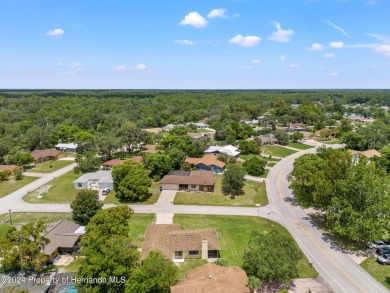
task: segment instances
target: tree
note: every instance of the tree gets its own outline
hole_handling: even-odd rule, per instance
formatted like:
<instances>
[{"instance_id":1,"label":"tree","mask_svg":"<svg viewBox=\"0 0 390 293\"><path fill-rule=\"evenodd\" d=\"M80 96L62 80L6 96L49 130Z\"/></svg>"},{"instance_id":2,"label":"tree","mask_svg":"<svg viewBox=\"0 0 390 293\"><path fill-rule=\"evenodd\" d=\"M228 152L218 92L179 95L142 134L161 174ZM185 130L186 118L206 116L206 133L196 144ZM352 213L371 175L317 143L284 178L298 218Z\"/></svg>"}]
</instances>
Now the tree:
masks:
<instances>
[{"instance_id":1,"label":"tree","mask_svg":"<svg viewBox=\"0 0 390 293\"><path fill-rule=\"evenodd\" d=\"M98 170L101 164L101 160L98 157L97 158L93 152L86 152L84 156L80 154L77 155L75 160L78 164L79 165L74 168L74 173L77 174L81 172L82 173L87 173L92 172Z\"/></svg>"},{"instance_id":2,"label":"tree","mask_svg":"<svg viewBox=\"0 0 390 293\"><path fill-rule=\"evenodd\" d=\"M150 172L149 176L158 180L160 179L170 171L173 169L172 162L171 158L168 155L164 154L151 154L146 156L145 162L145 166Z\"/></svg>"},{"instance_id":3,"label":"tree","mask_svg":"<svg viewBox=\"0 0 390 293\"><path fill-rule=\"evenodd\" d=\"M97 278L101 277L117 281L99 282L86 282L79 284L82 289L88 292L124 292L125 288L125 281L128 280L132 270L137 267L139 258L139 253L128 237L130 227L128 221L133 212L128 206L120 206L99 211L90 221L86 227L86 233L81 240L83 248L82 252L85 256L79 269L77 276L79 278Z\"/></svg>"},{"instance_id":4,"label":"tree","mask_svg":"<svg viewBox=\"0 0 390 293\"><path fill-rule=\"evenodd\" d=\"M286 284L293 278L298 277L297 264L302 255L301 252L290 235L272 229L270 232L265 232L253 231L243 256L243 268L249 276L255 276L262 282L277 282Z\"/></svg>"},{"instance_id":5,"label":"tree","mask_svg":"<svg viewBox=\"0 0 390 293\"><path fill-rule=\"evenodd\" d=\"M78 191L75 199L71 202L72 213L73 219L77 222L85 226L95 214L102 208L103 204L99 199L98 191L92 190L82 190Z\"/></svg>"},{"instance_id":6,"label":"tree","mask_svg":"<svg viewBox=\"0 0 390 293\"><path fill-rule=\"evenodd\" d=\"M23 179L24 175L23 175L21 170L17 170L16 172L15 170L14 176L15 180L21 180Z\"/></svg>"},{"instance_id":7,"label":"tree","mask_svg":"<svg viewBox=\"0 0 390 293\"><path fill-rule=\"evenodd\" d=\"M243 164L243 166L249 175L255 176L259 176L263 174L264 174L265 171L266 161L265 161L260 158L256 156L252 156L250 159L246 160Z\"/></svg>"},{"instance_id":8,"label":"tree","mask_svg":"<svg viewBox=\"0 0 390 293\"><path fill-rule=\"evenodd\" d=\"M248 287L251 291L252 292L254 292L261 287L262 283L261 283L260 279L254 276L249 276L247 280L247 283L246 283Z\"/></svg>"},{"instance_id":9,"label":"tree","mask_svg":"<svg viewBox=\"0 0 390 293\"><path fill-rule=\"evenodd\" d=\"M144 169L142 164L135 162L131 160L127 160L122 164L114 166L112 173L113 178L114 182L114 188L116 193L116 197L123 201L128 201L132 202L139 201L144 201L150 196L149 189L152 183L148 176L147 172Z\"/></svg>"},{"instance_id":10,"label":"tree","mask_svg":"<svg viewBox=\"0 0 390 293\"><path fill-rule=\"evenodd\" d=\"M245 173L242 167L241 167L237 165L233 165L228 168L228 170L224 173L222 183L222 191L223 193L231 195L233 197L235 196L243 193L243 188L245 184L245 180L244 177Z\"/></svg>"},{"instance_id":11,"label":"tree","mask_svg":"<svg viewBox=\"0 0 390 293\"><path fill-rule=\"evenodd\" d=\"M279 143L284 145L288 143L289 139L289 137L286 131L280 130L275 130L275 138L277 138L279 142Z\"/></svg>"},{"instance_id":12,"label":"tree","mask_svg":"<svg viewBox=\"0 0 390 293\"><path fill-rule=\"evenodd\" d=\"M295 132L291 135L291 139L295 142L299 141L297 140L302 140L304 137L303 133L299 132Z\"/></svg>"},{"instance_id":13,"label":"tree","mask_svg":"<svg viewBox=\"0 0 390 293\"><path fill-rule=\"evenodd\" d=\"M131 273L130 277L126 283L126 287L125 291L130 293L135 292L139 293L160 292L170 292L170 286L174 284L176 281L178 273L178 267L170 260L166 260L164 255L159 251L151 251L145 259L143 260L141 265Z\"/></svg>"},{"instance_id":14,"label":"tree","mask_svg":"<svg viewBox=\"0 0 390 293\"><path fill-rule=\"evenodd\" d=\"M4 171L0 172L0 182L4 181L5 180L9 177L9 175L8 171Z\"/></svg>"},{"instance_id":15,"label":"tree","mask_svg":"<svg viewBox=\"0 0 390 293\"><path fill-rule=\"evenodd\" d=\"M257 142L253 140L248 141L246 140L243 140L239 141L239 147L242 153L245 154L258 154L262 151L261 150Z\"/></svg>"},{"instance_id":16,"label":"tree","mask_svg":"<svg viewBox=\"0 0 390 293\"><path fill-rule=\"evenodd\" d=\"M122 143L125 144L128 150L131 150L138 147L141 143L147 144L151 141L149 134L135 125L131 123L125 123L117 132L117 137L119 137Z\"/></svg>"}]
</instances>

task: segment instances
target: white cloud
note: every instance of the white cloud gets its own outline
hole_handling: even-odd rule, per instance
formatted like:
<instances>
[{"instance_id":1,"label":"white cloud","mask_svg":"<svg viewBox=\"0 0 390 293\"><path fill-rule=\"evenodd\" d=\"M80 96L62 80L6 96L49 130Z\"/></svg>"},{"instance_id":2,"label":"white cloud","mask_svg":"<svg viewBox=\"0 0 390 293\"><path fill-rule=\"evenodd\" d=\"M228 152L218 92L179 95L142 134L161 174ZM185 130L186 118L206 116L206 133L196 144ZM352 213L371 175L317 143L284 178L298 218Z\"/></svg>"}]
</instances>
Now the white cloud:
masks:
<instances>
[{"instance_id":1,"label":"white cloud","mask_svg":"<svg viewBox=\"0 0 390 293\"><path fill-rule=\"evenodd\" d=\"M379 45L381 46L377 46L375 49L375 51L383 53L390 53L390 45Z\"/></svg>"},{"instance_id":2,"label":"white cloud","mask_svg":"<svg viewBox=\"0 0 390 293\"><path fill-rule=\"evenodd\" d=\"M325 23L342 33L344 35L350 38L352 38L345 30L331 21L329 20L325 20Z\"/></svg>"},{"instance_id":3,"label":"white cloud","mask_svg":"<svg viewBox=\"0 0 390 293\"><path fill-rule=\"evenodd\" d=\"M74 61L68 64L70 65L68 66L76 68L81 67L81 64L78 62Z\"/></svg>"},{"instance_id":4,"label":"white cloud","mask_svg":"<svg viewBox=\"0 0 390 293\"><path fill-rule=\"evenodd\" d=\"M327 74L330 75L328 76L335 77L339 75L338 72L331 72Z\"/></svg>"},{"instance_id":5,"label":"white cloud","mask_svg":"<svg viewBox=\"0 0 390 293\"><path fill-rule=\"evenodd\" d=\"M322 56L325 58L334 58L335 56L335 54L333 53L327 53Z\"/></svg>"},{"instance_id":6,"label":"white cloud","mask_svg":"<svg viewBox=\"0 0 390 293\"><path fill-rule=\"evenodd\" d=\"M63 35L65 33L63 29L59 28L52 30L47 32L46 35L49 36L54 36L54 37Z\"/></svg>"},{"instance_id":7,"label":"white cloud","mask_svg":"<svg viewBox=\"0 0 390 293\"><path fill-rule=\"evenodd\" d=\"M269 38L270 40L278 42L284 42L282 43L289 42L294 33L294 31L290 29L288 30L283 30L281 27L280 23L276 22L278 23L275 23L275 27L277 28L277 31L272 33L272 34Z\"/></svg>"},{"instance_id":8,"label":"white cloud","mask_svg":"<svg viewBox=\"0 0 390 293\"><path fill-rule=\"evenodd\" d=\"M325 49L323 45L322 47L322 45L318 43L314 43L310 48L310 50L315 51L321 51Z\"/></svg>"},{"instance_id":9,"label":"white cloud","mask_svg":"<svg viewBox=\"0 0 390 293\"><path fill-rule=\"evenodd\" d=\"M236 44L240 46L249 47L251 47L257 45L261 40L261 38L257 36L243 36L240 34L237 35L229 40L229 43Z\"/></svg>"},{"instance_id":10,"label":"white cloud","mask_svg":"<svg viewBox=\"0 0 390 293\"><path fill-rule=\"evenodd\" d=\"M146 69L146 65L144 64L140 64L136 65L135 69L138 71L142 71Z\"/></svg>"},{"instance_id":11,"label":"white cloud","mask_svg":"<svg viewBox=\"0 0 390 293\"><path fill-rule=\"evenodd\" d=\"M281 59L279 60L283 62L287 60L287 56L285 55L282 55L282 57L281 55L279 59Z\"/></svg>"},{"instance_id":12,"label":"white cloud","mask_svg":"<svg viewBox=\"0 0 390 293\"><path fill-rule=\"evenodd\" d=\"M254 64L261 64L262 62L263 61L259 59L255 59L255 58L251 60L251 63Z\"/></svg>"},{"instance_id":13,"label":"white cloud","mask_svg":"<svg viewBox=\"0 0 390 293\"><path fill-rule=\"evenodd\" d=\"M219 9L214 9L210 11L207 17L210 18L225 18L227 17L226 13L226 9L222 8L217 8Z\"/></svg>"},{"instance_id":14,"label":"white cloud","mask_svg":"<svg viewBox=\"0 0 390 293\"><path fill-rule=\"evenodd\" d=\"M113 68L112 69L112 70L117 71L123 71L130 70L130 68L124 65L121 65L117 66Z\"/></svg>"},{"instance_id":15,"label":"white cloud","mask_svg":"<svg viewBox=\"0 0 390 293\"><path fill-rule=\"evenodd\" d=\"M197 12L195 11L196 12L191 12L185 16L183 20L180 23L180 25L188 25L192 26L196 28L202 28L207 26L207 22L205 18Z\"/></svg>"},{"instance_id":16,"label":"white cloud","mask_svg":"<svg viewBox=\"0 0 390 293\"><path fill-rule=\"evenodd\" d=\"M289 67L292 68L297 68L300 66L296 64L289 64Z\"/></svg>"},{"instance_id":17,"label":"white cloud","mask_svg":"<svg viewBox=\"0 0 390 293\"><path fill-rule=\"evenodd\" d=\"M175 40L175 42L179 44L186 45L190 46L195 45L195 42L185 39L183 40Z\"/></svg>"},{"instance_id":18,"label":"white cloud","mask_svg":"<svg viewBox=\"0 0 390 293\"><path fill-rule=\"evenodd\" d=\"M345 47L345 44L342 42L331 42L329 45L330 47L340 49Z\"/></svg>"}]
</instances>

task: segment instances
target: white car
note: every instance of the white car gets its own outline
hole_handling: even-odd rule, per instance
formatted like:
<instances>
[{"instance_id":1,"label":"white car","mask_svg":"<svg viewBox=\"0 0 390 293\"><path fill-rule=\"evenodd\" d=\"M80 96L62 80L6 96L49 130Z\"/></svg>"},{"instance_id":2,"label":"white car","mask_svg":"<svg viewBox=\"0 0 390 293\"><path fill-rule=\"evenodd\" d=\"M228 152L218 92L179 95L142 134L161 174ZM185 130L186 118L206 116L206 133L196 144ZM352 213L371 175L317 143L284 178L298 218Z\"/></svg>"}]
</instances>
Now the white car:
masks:
<instances>
[{"instance_id":1,"label":"white car","mask_svg":"<svg viewBox=\"0 0 390 293\"><path fill-rule=\"evenodd\" d=\"M107 195L110 191L110 189L108 188L104 188L102 191L102 195Z\"/></svg>"}]
</instances>

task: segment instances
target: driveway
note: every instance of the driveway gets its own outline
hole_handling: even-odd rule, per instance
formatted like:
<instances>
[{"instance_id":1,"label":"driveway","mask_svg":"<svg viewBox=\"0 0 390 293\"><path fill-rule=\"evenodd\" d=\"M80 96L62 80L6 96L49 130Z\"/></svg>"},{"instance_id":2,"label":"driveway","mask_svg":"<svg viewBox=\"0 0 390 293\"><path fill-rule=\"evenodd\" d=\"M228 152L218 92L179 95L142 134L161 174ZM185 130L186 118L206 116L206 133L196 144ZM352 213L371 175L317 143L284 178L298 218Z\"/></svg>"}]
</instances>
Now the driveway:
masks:
<instances>
[{"instance_id":1,"label":"driveway","mask_svg":"<svg viewBox=\"0 0 390 293\"><path fill-rule=\"evenodd\" d=\"M177 191L175 190L162 190L161 193L157 202L157 204L173 204Z\"/></svg>"}]
</instances>

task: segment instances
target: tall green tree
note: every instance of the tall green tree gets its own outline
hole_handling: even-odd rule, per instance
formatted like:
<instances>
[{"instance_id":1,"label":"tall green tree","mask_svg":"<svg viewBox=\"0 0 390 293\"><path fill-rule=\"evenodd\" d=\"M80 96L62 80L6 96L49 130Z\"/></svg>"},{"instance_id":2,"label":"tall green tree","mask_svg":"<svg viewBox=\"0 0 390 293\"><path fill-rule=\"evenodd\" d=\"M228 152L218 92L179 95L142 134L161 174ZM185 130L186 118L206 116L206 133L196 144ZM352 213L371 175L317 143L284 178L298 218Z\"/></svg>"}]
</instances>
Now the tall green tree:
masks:
<instances>
[{"instance_id":1,"label":"tall green tree","mask_svg":"<svg viewBox=\"0 0 390 293\"><path fill-rule=\"evenodd\" d=\"M265 171L266 161L256 156L253 156L244 162L243 165L244 169L246 170L249 175L255 176L259 176L263 174L264 174Z\"/></svg>"},{"instance_id":2,"label":"tall green tree","mask_svg":"<svg viewBox=\"0 0 390 293\"><path fill-rule=\"evenodd\" d=\"M160 179L170 171L173 170L173 164L171 159L169 155L163 154L151 154L146 156L145 162L145 166L150 172L149 176L158 180Z\"/></svg>"},{"instance_id":3,"label":"tall green tree","mask_svg":"<svg viewBox=\"0 0 390 293\"><path fill-rule=\"evenodd\" d=\"M95 214L101 209L102 209L103 203L102 201L99 201L98 191L94 190L90 190L84 189L86 190L81 190L77 192L76 197L71 203L72 215L74 220L82 225L86 225Z\"/></svg>"},{"instance_id":4,"label":"tall green tree","mask_svg":"<svg viewBox=\"0 0 390 293\"><path fill-rule=\"evenodd\" d=\"M223 175L222 186L222 192L226 194L228 194L234 197L235 196L243 193L243 188L245 184L245 180L244 177L245 173L242 167L238 166L240 165L232 164Z\"/></svg>"}]
</instances>

